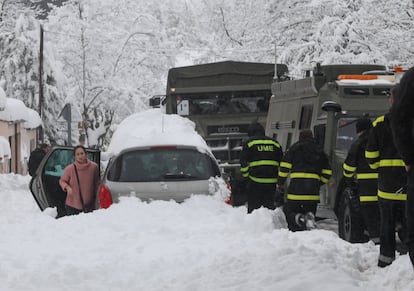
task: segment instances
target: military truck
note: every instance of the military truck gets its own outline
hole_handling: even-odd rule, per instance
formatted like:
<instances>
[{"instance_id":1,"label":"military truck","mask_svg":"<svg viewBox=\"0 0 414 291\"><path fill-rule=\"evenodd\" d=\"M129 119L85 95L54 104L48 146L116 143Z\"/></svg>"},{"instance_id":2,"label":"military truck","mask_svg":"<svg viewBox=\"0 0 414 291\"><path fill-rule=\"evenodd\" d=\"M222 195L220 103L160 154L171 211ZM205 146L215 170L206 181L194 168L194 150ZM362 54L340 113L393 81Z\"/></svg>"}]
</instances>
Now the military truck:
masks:
<instances>
[{"instance_id":1,"label":"military truck","mask_svg":"<svg viewBox=\"0 0 414 291\"><path fill-rule=\"evenodd\" d=\"M240 205L245 203L246 198L242 191L243 184L239 169L240 168L239 159L243 140L247 135L247 128L252 122L257 121L265 127L271 91L271 85L286 79L288 72L287 65L280 64L243 62L226 61L183 67L171 68L168 73L166 97L156 96L150 100L150 105L157 106L163 102L167 114L178 114L187 117L195 123L196 129L209 145L223 170L228 175L232 189L232 205Z\"/></svg>"},{"instance_id":2,"label":"military truck","mask_svg":"<svg viewBox=\"0 0 414 291\"><path fill-rule=\"evenodd\" d=\"M379 65L322 65L317 64L315 68L306 72L305 77L301 79L273 83L266 128L266 134L278 140L285 149L298 140L300 130L308 128L312 129L318 143L322 146L329 157L333 171L333 175L329 183L321 188L321 200L317 212L317 216L322 217L337 218L339 235L344 239L351 242L361 242L367 239L364 233L364 226L359 207L359 198L355 185L347 183L342 179L343 171L343 164L351 144L357 138L355 130L355 123L358 118L365 117L373 119L389 111L389 94L391 89L395 84L395 74L387 70L387 67Z\"/></svg>"}]
</instances>

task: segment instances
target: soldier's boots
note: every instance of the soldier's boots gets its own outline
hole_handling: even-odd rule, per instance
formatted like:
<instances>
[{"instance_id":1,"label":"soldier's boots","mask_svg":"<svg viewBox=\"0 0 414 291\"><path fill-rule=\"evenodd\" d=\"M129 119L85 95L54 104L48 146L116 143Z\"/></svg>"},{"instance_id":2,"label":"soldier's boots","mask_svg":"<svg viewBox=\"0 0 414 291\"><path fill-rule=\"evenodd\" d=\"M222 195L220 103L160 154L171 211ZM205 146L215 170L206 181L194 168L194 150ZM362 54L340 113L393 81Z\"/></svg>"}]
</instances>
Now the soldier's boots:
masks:
<instances>
[{"instance_id":1,"label":"soldier's boots","mask_svg":"<svg viewBox=\"0 0 414 291\"><path fill-rule=\"evenodd\" d=\"M296 224L303 230L310 230L315 229L317 228L314 214L310 212L309 212L305 214L298 213L297 215L296 213L295 220Z\"/></svg>"},{"instance_id":2,"label":"soldier's boots","mask_svg":"<svg viewBox=\"0 0 414 291\"><path fill-rule=\"evenodd\" d=\"M311 212L309 212L305 214L305 219L306 229L309 230L316 229L317 227L315 220L315 217L313 213Z\"/></svg>"}]
</instances>

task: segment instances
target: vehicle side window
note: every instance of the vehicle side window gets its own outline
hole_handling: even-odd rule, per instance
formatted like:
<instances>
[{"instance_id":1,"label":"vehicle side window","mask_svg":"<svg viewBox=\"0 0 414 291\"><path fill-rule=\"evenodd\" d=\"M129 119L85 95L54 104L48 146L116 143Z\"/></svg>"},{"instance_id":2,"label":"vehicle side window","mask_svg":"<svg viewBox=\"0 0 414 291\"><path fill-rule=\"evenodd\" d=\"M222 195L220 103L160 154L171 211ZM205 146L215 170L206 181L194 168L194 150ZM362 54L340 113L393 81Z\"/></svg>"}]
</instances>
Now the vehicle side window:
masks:
<instances>
[{"instance_id":1,"label":"vehicle side window","mask_svg":"<svg viewBox=\"0 0 414 291\"><path fill-rule=\"evenodd\" d=\"M212 174L212 176L216 177L217 176L221 176L221 174L219 166L215 163L213 159L210 158L210 162L213 176Z\"/></svg>"},{"instance_id":2,"label":"vehicle side window","mask_svg":"<svg viewBox=\"0 0 414 291\"><path fill-rule=\"evenodd\" d=\"M112 164L109 169L108 176L108 180L113 181L119 181L119 179L121 171L122 161L122 157L119 157L115 159L115 160ZM111 164L111 160L109 163Z\"/></svg>"},{"instance_id":3,"label":"vehicle side window","mask_svg":"<svg viewBox=\"0 0 414 291\"><path fill-rule=\"evenodd\" d=\"M315 139L318 145L322 147L322 148L324 147L325 133L325 127L327 127L323 124L318 125L314 126L314 131Z\"/></svg>"},{"instance_id":4,"label":"vehicle side window","mask_svg":"<svg viewBox=\"0 0 414 291\"><path fill-rule=\"evenodd\" d=\"M52 149L51 153L48 157L42 169L43 173L42 178L42 182L44 190L44 194L48 197L49 206L63 205L66 198L66 193L62 189L59 184L59 178L63 175L65 167L74 162L73 149Z\"/></svg>"},{"instance_id":5,"label":"vehicle side window","mask_svg":"<svg viewBox=\"0 0 414 291\"><path fill-rule=\"evenodd\" d=\"M65 149L60 149L53 151L51 155L49 157L44 167L45 175L55 176L59 177L63 175L63 172L66 166L74 162L73 150Z\"/></svg>"},{"instance_id":6,"label":"vehicle side window","mask_svg":"<svg viewBox=\"0 0 414 291\"><path fill-rule=\"evenodd\" d=\"M349 150L350 147L353 142L357 137L355 130L355 123L357 119L355 118L340 118L338 121L338 127L336 141L336 148L342 150Z\"/></svg>"},{"instance_id":7,"label":"vehicle side window","mask_svg":"<svg viewBox=\"0 0 414 291\"><path fill-rule=\"evenodd\" d=\"M346 87L345 89L344 87L344 94L348 95L349 96L359 96L364 95L368 96L369 94L369 88L360 88L362 87L354 88L350 88Z\"/></svg>"},{"instance_id":8,"label":"vehicle side window","mask_svg":"<svg viewBox=\"0 0 414 291\"><path fill-rule=\"evenodd\" d=\"M292 134L293 133L289 132L287 138L286 146L285 149L287 149L291 146L292 142Z\"/></svg>"},{"instance_id":9,"label":"vehicle side window","mask_svg":"<svg viewBox=\"0 0 414 291\"><path fill-rule=\"evenodd\" d=\"M301 109L301 113L299 125L299 129L309 129L311 125L312 115L313 109L313 105L311 104L306 104L308 105L303 105Z\"/></svg>"},{"instance_id":10,"label":"vehicle side window","mask_svg":"<svg viewBox=\"0 0 414 291\"><path fill-rule=\"evenodd\" d=\"M96 163L95 158L95 154L92 152L87 152L87 158L91 161L95 161Z\"/></svg>"}]
</instances>

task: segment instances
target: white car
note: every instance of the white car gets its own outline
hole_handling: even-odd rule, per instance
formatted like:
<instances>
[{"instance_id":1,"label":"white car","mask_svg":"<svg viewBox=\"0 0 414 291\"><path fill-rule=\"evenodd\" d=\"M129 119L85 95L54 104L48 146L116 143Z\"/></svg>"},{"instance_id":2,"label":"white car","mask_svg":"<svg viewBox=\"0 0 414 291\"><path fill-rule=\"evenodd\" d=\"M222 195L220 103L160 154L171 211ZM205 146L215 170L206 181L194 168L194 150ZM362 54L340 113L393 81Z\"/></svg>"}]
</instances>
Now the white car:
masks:
<instances>
[{"instance_id":1,"label":"white car","mask_svg":"<svg viewBox=\"0 0 414 291\"><path fill-rule=\"evenodd\" d=\"M177 115L165 114L159 109L150 109L150 110L134 114L125 119L117 128L113 135L107 152L102 156L110 156L99 191L99 199L100 207L106 208L113 203L118 201L120 196L135 196L144 201L157 200L173 200L181 202L193 195L213 195L221 185L225 185L220 172L218 164L210 149L202 138L195 130L195 124L188 119Z\"/></svg>"},{"instance_id":2,"label":"white car","mask_svg":"<svg viewBox=\"0 0 414 291\"><path fill-rule=\"evenodd\" d=\"M195 146L181 145L157 145L159 146L135 147L125 149L110 160L105 171L99 191L100 206L106 208L113 202L117 202L120 196L134 196L139 198L144 201L157 200L173 200L181 202L193 195L212 195L220 186L217 179L221 179L221 174L217 162L213 156L207 152L201 153Z\"/></svg>"}]
</instances>

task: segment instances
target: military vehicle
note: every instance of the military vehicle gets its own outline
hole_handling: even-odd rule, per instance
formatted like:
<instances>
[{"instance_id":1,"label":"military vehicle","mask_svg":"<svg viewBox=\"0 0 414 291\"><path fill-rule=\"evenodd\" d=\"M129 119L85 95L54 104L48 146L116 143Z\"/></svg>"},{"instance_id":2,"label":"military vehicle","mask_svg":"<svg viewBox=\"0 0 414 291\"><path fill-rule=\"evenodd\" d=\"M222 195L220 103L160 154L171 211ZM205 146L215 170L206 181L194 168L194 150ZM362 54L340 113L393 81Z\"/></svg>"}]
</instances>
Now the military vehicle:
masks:
<instances>
[{"instance_id":1,"label":"military vehicle","mask_svg":"<svg viewBox=\"0 0 414 291\"><path fill-rule=\"evenodd\" d=\"M247 135L247 129L250 124L255 121L260 123L265 127L271 90L272 81L276 83L285 79L288 72L287 66L282 64L260 63L226 61L183 67L171 68L168 73L167 88L166 96L154 96L150 101L150 106L157 106L163 102L167 114L178 114L187 117L195 123L196 129L209 145L224 172L228 175L232 189L232 205L240 205L245 203L246 198L243 194L243 180L240 173L239 159L243 140Z\"/></svg>"},{"instance_id":2,"label":"military vehicle","mask_svg":"<svg viewBox=\"0 0 414 291\"><path fill-rule=\"evenodd\" d=\"M329 157L333 172L333 176L327 185L321 187L321 199L316 216L338 218L338 229L340 237L351 242L358 242L365 241L364 228L359 206L359 197L354 185L347 184L342 180L343 170L343 164L351 144L356 138L355 123L358 118L365 117L373 119L389 111L389 92L396 82L394 73L388 71L387 67L379 65L322 65L317 64L315 68L306 72L306 78L273 83L266 128L266 134L278 140L285 149L298 140L300 130L308 128L312 129L318 143L322 146Z\"/></svg>"}]
</instances>

